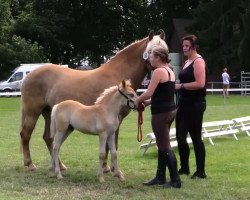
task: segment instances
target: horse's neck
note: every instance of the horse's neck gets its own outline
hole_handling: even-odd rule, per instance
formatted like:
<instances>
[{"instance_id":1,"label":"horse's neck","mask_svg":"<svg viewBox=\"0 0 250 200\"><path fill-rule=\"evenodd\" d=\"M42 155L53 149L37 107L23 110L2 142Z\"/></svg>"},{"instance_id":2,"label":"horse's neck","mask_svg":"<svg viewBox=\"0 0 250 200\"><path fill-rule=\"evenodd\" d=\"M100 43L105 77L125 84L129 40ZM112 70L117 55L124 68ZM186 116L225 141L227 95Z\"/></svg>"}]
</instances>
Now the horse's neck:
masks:
<instances>
[{"instance_id":1,"label":"horse's neck","mask_svg":"<svg viewBox=\"0 0 250 200\"><path fill-rule=\"evenodd\" d=\"M134 88L135 89L136 89L140 86L142 81L146 74L146 63L143 59L143 53L146 47L146 39L144 39L129 46L120 52L115 56L107 63L106 63L100 68L101 69L103 74L104 72L112 74L112 78L116 78L118 82L125 79L130 79Z\"/></svg>"}]
</instances>

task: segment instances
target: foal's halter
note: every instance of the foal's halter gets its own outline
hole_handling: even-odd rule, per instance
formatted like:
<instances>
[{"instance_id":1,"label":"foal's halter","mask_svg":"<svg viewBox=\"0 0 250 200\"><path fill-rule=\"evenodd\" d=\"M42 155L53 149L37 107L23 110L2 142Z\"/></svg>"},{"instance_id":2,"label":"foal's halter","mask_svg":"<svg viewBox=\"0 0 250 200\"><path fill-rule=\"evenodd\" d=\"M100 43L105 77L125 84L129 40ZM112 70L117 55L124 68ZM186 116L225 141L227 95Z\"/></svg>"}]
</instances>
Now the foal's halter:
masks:
<instances>
[{"instance_id":1,"label":"foal's halter","mask_svg":"<svg viewBox=\"0 0 250 200\"><path fill-rule=\"evenodd\" d=\"M142 131L141 126L143 122L142 113L144 109L144 106L141 104L139 104L138 108L136 108L135 103L134 105L134 100L133 100L130 98L122 91L118 88L119 93L127 99L127 106L131 109L135 110L137 109L138 111L138 128L137 141L140 142L141 142L142 138Z\"/></svg>"},{"instance_id":2,"label":"foal's halter","mask_svg":"<svg viewBox=\"0 0 250 200\"><path fill-rule=\"evenodd\" d=\"M127 106L131 109L136 109L134 102L134 100L129 97L122 91L118 88L119 93L124 97L127 99Z\"/></svg>"}]
</instances>

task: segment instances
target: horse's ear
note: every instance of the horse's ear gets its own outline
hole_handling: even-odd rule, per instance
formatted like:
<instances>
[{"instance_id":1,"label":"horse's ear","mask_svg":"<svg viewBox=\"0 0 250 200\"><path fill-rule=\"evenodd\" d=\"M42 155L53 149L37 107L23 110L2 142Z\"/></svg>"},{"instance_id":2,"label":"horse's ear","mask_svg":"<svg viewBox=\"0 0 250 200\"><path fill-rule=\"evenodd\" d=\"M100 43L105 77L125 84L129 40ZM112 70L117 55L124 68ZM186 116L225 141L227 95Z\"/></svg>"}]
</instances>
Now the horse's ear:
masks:
<instances>
[{"instance_id":1,"label":"horse's ear","mask_svg":"<svg viewBox=\"0 0 250 200\"><path fill-rule=\"evenodd\" d=\"M148 37L149 37L149 41L153 39L154 35L154 31L152 30L151 30Z\"/></svg>"},{"instance_id":2,"label":"horse's ear","mask_svg":"<svg viewBox=\"0 0 250 200\"><path fill-rule=\"evenodd\" d=\"M126 86L126 81L124 79L122 82L122 87L125 88Z\"/></svg>"},{"instance_id":3,"label":"horse's ear","mask_svg":"<svg viewBox=\"0 0 250 200\"><path fill-rule=\"evenodd\" d=\"M163 40L165 40L165 33L163 29L161 29L158 31L160 34L160 38Z\"/></svg>"}]
</instances>

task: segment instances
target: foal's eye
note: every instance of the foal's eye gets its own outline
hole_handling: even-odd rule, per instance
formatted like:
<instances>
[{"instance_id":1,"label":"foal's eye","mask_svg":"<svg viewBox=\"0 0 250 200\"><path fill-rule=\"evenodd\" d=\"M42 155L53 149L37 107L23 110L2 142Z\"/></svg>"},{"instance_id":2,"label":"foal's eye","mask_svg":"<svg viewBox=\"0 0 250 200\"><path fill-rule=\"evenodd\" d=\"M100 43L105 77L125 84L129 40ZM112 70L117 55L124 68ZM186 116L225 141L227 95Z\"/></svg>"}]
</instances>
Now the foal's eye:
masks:
<instances>
[{"instance_id":1,"label":"foal's eye","mask_svg":"<svg viewBox=\"0 0 250 200\"><path fill-rule=\"evenodd\" d=\"M127 96L130 96L132 99L134 96L134 94L130 94Z\"/></svg>"}]
</instances>

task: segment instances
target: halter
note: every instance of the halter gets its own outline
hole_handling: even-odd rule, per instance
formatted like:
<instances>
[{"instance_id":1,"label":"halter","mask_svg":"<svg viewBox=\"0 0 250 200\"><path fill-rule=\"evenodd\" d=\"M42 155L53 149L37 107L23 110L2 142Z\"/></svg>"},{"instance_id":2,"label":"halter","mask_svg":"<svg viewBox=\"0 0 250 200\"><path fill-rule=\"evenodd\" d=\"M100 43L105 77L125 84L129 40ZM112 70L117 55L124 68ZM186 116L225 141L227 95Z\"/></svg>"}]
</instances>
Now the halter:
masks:
<instances>
[{"instance_id":1,"label":"halter","mask_svg":"<svg viewBox=\"0 0 250 200\"><path fill-rule=\"evenodd\" d=\"M131 109L136 109L134 102L134 100L129 97L122 91L118 88L119 93L124 97L127 99L127 106Z\"/></svg>"}]
</instances>

